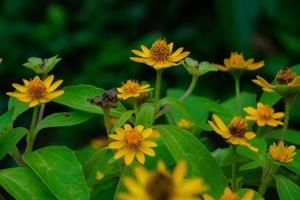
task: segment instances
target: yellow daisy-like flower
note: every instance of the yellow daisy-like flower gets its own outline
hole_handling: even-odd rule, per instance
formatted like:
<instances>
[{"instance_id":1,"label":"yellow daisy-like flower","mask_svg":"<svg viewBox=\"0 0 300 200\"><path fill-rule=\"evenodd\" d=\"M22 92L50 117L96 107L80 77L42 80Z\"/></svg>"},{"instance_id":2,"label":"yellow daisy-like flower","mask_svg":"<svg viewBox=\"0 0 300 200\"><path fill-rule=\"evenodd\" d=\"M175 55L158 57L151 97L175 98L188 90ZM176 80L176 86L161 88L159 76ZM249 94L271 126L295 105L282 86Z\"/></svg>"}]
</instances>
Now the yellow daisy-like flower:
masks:
<instances>
[{"instance_id":1,"label":"yellow daisy-like flower","mask_svg":"<svg viewBox=\"0 0 300 200\"><path fill-rule=\"evenodd\" d=\"M225 58L224 61L224 67L223 65L215 64L215 65L219 70L224 72L233 71L251 71L256 70L264 66L264 61L262 61L254 63L254 59L253 58L246 60L244 58L243 54L240 54L236 52L232 52L230 58Z\"/></svg>"},{"instance_id":2,"label":"yellow daisy-like flower","mask_svg":"<svg viewBox=\"0 0 300 200\"><path fill-rule=\"evenodd\" d=\"M131 80L127 80L127 82L125 83L123 83L122 87L118 88L117 89L118 93L117 97L120 99L124 99L125 100L131 97L138 97L142 94L151 90L149 87L151 86L148 84L141 86L138 82L138 81Z\"/></svg>"},{"instance_id":3,"label":"yellow daisy-like flower","mask_svg":"<svg viewBox=\"0 0 300 200\"><path fill-rule=\"evenodd\" d=\"M213 118L214 122L212 121L208 121L208 122L215 132L223 137L228 142L232 144L233 145L240 145L248 147L252 151L256 152L259 150L253 146L247 141L252 139L257 135L253 132L247 132L248 128L248 125L245 119L240 117L234 117L231 122L227 127L224 123L217 115L213 114Z\"/></svg>"},{"instance_id":4,"label":"yellow daisy-like flower","mask_svg":"<svg viewBox=\"0 0 300 200\"><path fill-rule=\"evenodd\" d=\"M276 78L276 83L272 84L268 82L263 78L259 76L256 76L257 79L252 80L254 83L262 87L263 91L268 92L275 92L282 96L288 96L296 94L300 92L300 76L299 76L289 68L287 68L281 70L277 72Z\"/></svg>"},{"instance_id":5,"label":"yellow daisy-like flower","mask_svg":"<svg viewBox=\"0 0 300 200\"><path fill-rule=\"evenodd\" d=\"M227 187L224 189L224 193L219 200L253 200L254 195L254 191L252 190L247 191L245 195L243 197L239 197L237 194L233 193L229 187ZM203 197L204 200L215 200L214 198L207 194L204 194Z\"/></svg>"},{"instance_id":6,"label":"yellow daisy-like flower","mask_svg":"<svg viewBox=\"0 0 300 200\"><path fill-rule=\"evenodd\" d=\"M283 122L279 121L284 117L284 113L282 112L277 112L275 113L273 108L267 105L265 105L259 102L258 104L257 102L257 109L256 109L252 107L247 107L243 110L251 116L246 116L246 120L251 120L256 121L257 125L259 126L263 126L267 125L275 127L279 125L283 125Z\"/></svg>"},{"instance_id":7,"label":"yellow daisy-like flower","mask_svg":"<svg viewBox=\"0 0 300 200\"><path fill-rule=\"evenodd\" d=\"M190 130L194 125L192 122L184 118L180 119L177 123L177 126L184 129Z\"/></svg>"},{"instance_id":8,"label":"yellow daisy-like flower","mask_svg":"<svg viewBox=\"0 0 300 200\"><path fill-rule=\"evenodd\" d=\"M119 159L124 156L125 164L130 165L133 161L135 157L139 163L144 164L145 162L145 158L144 154L151 156L155 156L155 152L152 148L158 146L152 139L153 129L151 128L144 129L144 126L140 125L133 128L130 124L125 124L123 128L117 128L115 134L111 134L110 137L116 141L109 144L110 149L118 149L113 159Z\"/></svg>"},{"instance_id":9,"label":"yellow daisy-like flower","mask_svg":"<svg viewBox=\"0 0 300 200\"><path fill-rule=\"evenodd\" d=\"M294 145L286 146L285 146L283 141L281 141L276 145L274 142L269 148L269 153L272 157L273 159L283 163L288 163L293 161L293 157L295 156L296 152L295 153L296 148Z\"/></svg>"},{"instance_id":10,"label":"yellow daisy-like flower","mask_svg":"<svg viewBox=\"0 0 300 200\"><path fill-rule=\"evenodd\" d=\"M135 170L136 179L129 177L124 178L124 183L129 193L121 193L118 198L120 200L198 200L200 194L208 190L208 186L204 184L201 178L184 179L186 172L187 165L184 161L179 162L171 175L167 170L165 165L161 160L158 163L157 171L153 171L149 172L145 168L141 167L136 167Z\"/></svg>"},{"instance_id":11,"label":"yellow daisy-like flower","mask_svg":"<svg viewBox=\"0 0 300 200\"><path fill-rule=\"evenodd\" d=\"M185 49L182 47L173 52L173 43L166 44L168 43L164 40L160 39L157 39L152 45L151 49L149 49L143 45L141 45L141 50L143 51L136 50L132 50L132 52L138 56L140 57L130 57L131 60L135 62L144 63L152 67L157 70L165 68L167 68L178 65L180 61L181 61L185 58L191 53L187 51L182 51Z\"/></svg>"},{"instance_id":12,"label":"yellow daisy-like flower","mask_svg":"<svg viewBox=\"0 0 300 200\"><path fill-rule=\"evenodd\" d=\"M27 80L23 79L24 85L25 86L19 85L21 84L13 83L12 86L19 92L7 92L6 94L9 96L17 98L20 101L24 102L29 103L29 107L34 107L40 104L43 104L48 102L62 95L63 95L64 91L62 90L54 91L62 84L63 80L59 80L55 82L52 85L52 83L54 79L54 75L49 75L44 81L42 80L37 76L35 76L33 80Z\"/></svg>"}]
</instances>

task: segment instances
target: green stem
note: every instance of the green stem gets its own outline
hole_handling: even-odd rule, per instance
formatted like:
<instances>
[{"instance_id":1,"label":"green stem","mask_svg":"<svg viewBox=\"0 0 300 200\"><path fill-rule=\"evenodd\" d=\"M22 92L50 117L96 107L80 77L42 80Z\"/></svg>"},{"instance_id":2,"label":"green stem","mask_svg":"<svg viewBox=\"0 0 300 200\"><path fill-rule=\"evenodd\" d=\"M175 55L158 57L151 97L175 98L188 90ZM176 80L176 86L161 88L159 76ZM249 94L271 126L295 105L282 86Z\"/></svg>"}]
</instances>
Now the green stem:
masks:
<instances>
[{"instance_id":1,"label":"green stem","mask_svg":"<svg viewBox=\"0 0 300 200\"><path fill-rule=\"evenodd\" d=\"M103 108L104 119L104 123L106 130L107 135L108 137L111 131L112 126L111 125L110 110L110 108Z\"/></svg>"},{"instance_id":2,"label":"green stem","mask_svg":"<svg viewBox=\"0 0 300 200\"><path fill-rule=\"evenodd\" d=\"M285 112L284 123L282 129L281 135L280 136L280 140L283 140L284 139L284 135L288 127L290 115L290 109L293 102L293 98L286 98L285 101Z\"/></svg>"},{"instance_id":3,"label":"green stem","mask_svg":"<svg viewBox=\"0 0 300 200\"><path fill-rule=\"evenodd\" d=\"M156 79L155 93L154 102L155 110L155 114L159 111L160 107L159 98L160 100L160 97L161 83L162 79L163 69L159 69L161 70L157 70Z\"/></svg>"},{"instance_id":4,"label":"green stem","mask_svg":"<svg viewBox=\"0 0 300 200\"><path fill-rule=\"evenodd\" d=\"M236 101L237 109L237 114L240 115L241 115L241 109L240 94L240 76L234 76L235 84Z\"/></svg>"},{"instance_id":5,"label":"green stem","mask_svg":"<svg viewBox=\"0 0 300 200\"><path fill-rule=\"evenodd\" d=\"M191 94L195 87L197 83L199 77L198 76L194 76L193 75L192 80L189 87L184 94L184 95L181 96L180 99L182 101L184 100Z\"/></svg>"},{"instance_id":6,"label":"green stem","mask_svg":"<svg viewBox=\"0 0 300 200\"><path fill-rule=\"evenodd\" d=\"M40 106L35 106L37 107L34 107L32 118L30 129L29 131L26 139L27 143L25 152L28 153L32 152L33 146L36 136L34 130L36 126L38 117L39 110Z\"/></svg>"},{"instance_id":7,"label":"green stem","mask_svg":"<svg viewBox=\"0 0 300 200\"><path fill-rule=\"evenodd\" d=\"M263 197L264 195L271 183L273 179L273 175L275 174L279 167L280 166L273 165L269 162L263 169L262 179L261 180L261 184L258 190L259 194L260 193Z\"/></svg>"},{"instance_id":8,"label":"green stem","mask_svg":"<svg viewBox=\"0 0 300 200\"><path fill-rule=\"evenodd\" d=\"M237 161L236 163L237 159L237 156L236 147L237 149L236 145L232 145L232 189L234 193L237 189Z\"/></svg>"}]
</instances>

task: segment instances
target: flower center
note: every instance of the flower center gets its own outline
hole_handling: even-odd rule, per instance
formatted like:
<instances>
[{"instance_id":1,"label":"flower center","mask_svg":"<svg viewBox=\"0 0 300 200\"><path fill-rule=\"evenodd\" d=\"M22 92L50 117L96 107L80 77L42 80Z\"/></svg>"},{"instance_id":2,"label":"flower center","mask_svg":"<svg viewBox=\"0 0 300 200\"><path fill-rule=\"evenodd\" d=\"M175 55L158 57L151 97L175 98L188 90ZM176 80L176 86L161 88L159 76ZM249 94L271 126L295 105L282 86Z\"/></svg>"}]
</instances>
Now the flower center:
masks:
<instances>
[{"instance_id":1,"label":"flower center","mask_svg":"<svg viewBox=\"0 0 300 200\"><path fill-rule=\"evenodd\" d=\"M127 82L123 87L124 93L129 94L136 94L139 90L139 84L137 82L131 81L129 82Z\"/></svg>"},{"instance_id":2,"label":"flower center","mask_svg":"<svg viewBox=\"0 0 300 200\"><path fill-rule=\"evenodd\" d=\"M281 69L281 70L277 72L276 76L276 80L279 84L284 85L285 85L293 81L296 76L297 78L297 74L290 69L291 68L287 68L285 69Z\"/></svg>"},{"instance_id":3,"label":"flower center","mask_svg":"<svg viewBox=\"0 0 300 200\"><path fill-rule=\"evenodd\" d=\"M150 179L146 184L146 189L147 193L151 198L151 200L171 200L174 188L174 183L172 179L169 175L159 172L155 172Z\"/></svg>"},{"instance_id":4,"label":"flower center","mask_svg":"<svg viewBox=\"0 0 300 200\"><path fill-rule=\"evenodd\" d=\"M37 80L32 80L28 85L28 86L27 90L30 95L33 99L39 99L45 96L46 88L44 84L41 80L35 79Z\"/></svg>"},{"instance_id":5,"label":"flower center","mask_svg":"<svg viewBox=\"0 0 300 200\"><path fill-rule=\"evenodd\" d=\"M272 117L272 112L273 114L272 110L273 112L272 108L271 108L268 106L264 105L258 109L257 112L257 113L260 118L267 119L271 119Z\"/></svg>"},{"instance_id":6,"label":"flower center","mask_svg":"<svg viewBox=\"0 0 300 200\"><path fill-rule=\"evenodd\" d=\"M231 122L228 128L231 134L236 137L244 137L244 135L247 131L248 127L248 125L244 118L236 117L238 118L234 118Z\"/></svg>"},{"instance_id":7,"label":"flower center","mask_svg":"<svg viewBox=\"0 0 300 200\"><path fill-rule=\"evenodd\" d=\"M151 50L151 55L157 60L163 61L167 59L171 54L170 48L168 46L166 41L164 40L159 40L155 41L152 45Z\"/></svg>"},{"instance_id":8,"label":"flower center","mask_svg":"<svg viewBox=\"0 0 300 200\"><path fill-rule=\"evenodd\" d=\"M141 142L143 139L143 138L140 132L134 129L130 130L129 130L126 132L125 141L130 149L134 150L138 148L141 143Z\"/></svg>"}]
</instances>

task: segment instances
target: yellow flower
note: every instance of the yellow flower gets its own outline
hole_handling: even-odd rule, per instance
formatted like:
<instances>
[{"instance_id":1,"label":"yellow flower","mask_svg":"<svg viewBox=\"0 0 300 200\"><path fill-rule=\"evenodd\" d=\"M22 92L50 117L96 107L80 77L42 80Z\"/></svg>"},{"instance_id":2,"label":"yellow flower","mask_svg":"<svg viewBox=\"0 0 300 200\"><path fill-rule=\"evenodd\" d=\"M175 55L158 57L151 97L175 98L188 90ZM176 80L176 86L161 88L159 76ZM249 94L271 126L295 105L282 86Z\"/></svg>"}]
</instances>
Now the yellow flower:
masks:
<instances>
[{"instance_id":1,"label":"yellow flower","mask_svg":"<svg viewBox=\"0 0 300 200\"><path fill-rule=\"evenodd\" d=\"M180 119L177 123L177 126L181 128L187 129L187 130L191 129L194 125L192 122L184 118Z\"/></svg>"},{"instance_id":2,"label":"yellow flower","mask_svg":"<svg viewBox=\"0 0 300 200\"><path fill-rule=\"evenodd\" d=\"M246 60L244 59L243 54L240 54L236 52L232 52L230 58L225 58L224 61L224 67L223 65L215 64L216 67L221 71L226 72L235 70L236 71L244 71L248 70L249 71L256 70L264 66L264 61L262 61L254 63L254 59L253 58Z\"/></svg>"},{"instance_id":3,"label":"yellow flower","mask_svg":"<svg viewBox=\"0 0 300 200\"><path fill-rule=\"evenodd\" d=\"M118 93L117 97L120 99L124 99L125 100L131 97L138 97L142 94L151 90L149 87L151 86L149 84L143 85L144 86L139 85L138 81L131 80L127 80L127 82L125 83L123 83L122 87L118 88L117 89Z\"/></svg>"},{"instance_id":4,"label":"yellow flower","mask_svg":"<svg viewBox=\"0 0 300 200\"><path fill-rule=\"evenodd\" d=\"M185 179L186 171L186 163L183 161L179 162L171 175L167 170L165 164L161 161L159 161L157 171L153 171L149 172L145 168L141 167L136 167L135 170L136 179L129 177L124 178L124 183L129 193L121 193L118 197L119 200L198 200L199 196L198 195L208 190L208 186L204 184L201 178L197 178Z\"/></svg>"},{"instance_id":5,"label":"yellow flower","mask_svg":"<svg viewBox=\"0 0 300 200\"><path fill-rule=\"evenodd\" d=\"M275 127L279 125L283 125L283 122L279 121L284 117L284 113L282 112L278 112L274 113L274 109L271 107L267 105L265 105L259 102L258 104L257 102L257 109L256 109L252 107L248 107L244 108L244 111L248 113L251 116L246 116L246 120L251 120L256 121L258 126L263 126L267 125Z\"/></svg>"},{"instance_id":6,"label":"yellow flower","mask_svg":"<svg viewBox=\"0 0 300 200\"><path fill-rule=\"evenodd\" d=\"M108 139L105 137L97 137L99 138L95 138L91 140L90 145L92 148L96 149L100 149L108 144Z\"/></svg>"},{"instance_id":7,"label":"yellow flower","mask_svg":"<svg viewBox=\"0 0 300 200\"><path fill-rule=\"evenodd\" d=\"M283 141L281 141L276 145L274 142L269 148L269 153L272 157L273 159L283 163L288 163L293 161L293 157L295 156L296 152L295 153L296 148L294 145L286 146L285 146Z\"/></svg>"},{"instance_id":8,"label":"yellow flower","mask_svg":"<svg viewBox=\"0 0 300 200\"><path fill-rule=\"evenodd\" d=\"M215 132L223 137L228 142L232 144L233 145L240 145L248 147L251 150L256 152L259 150L247 142L252 139L257 135L253 132L247 132L248 128L248 125L244 118L238 117L233 118L230 124L227 127L224 123L217 115L213 114L213 119L215 123L212 121L208 121L208 122Z\"/></svg>"},{"instance_id":9,"label":"yellow flower","mask_svg":"<svg viewBox=\"0 0 300 200\"><path fill-rule=\"evenodd\" d=\"M33 80L27 80L23 79L24 85L25 86L19 85L21 84L13 83L12 86L19 92L7 92L6 94L9 96L17 98L20 101L24 102L29 103L29 107L34 107L40 104L43 104L48 102L60 96L65 92L62 90L55 91L61 84L64 80L59 80L55 82L52 84L54 77L53 75L49 75L43 82L38 76L35 76Z\"/></svg>"},{"instance_id":10,"label":"yellow flower","mask_svg":"<svg viewBox=\"0 0 300 200\"><path fill-rule=\"evenodd\" d=\"M275 80L276 78L276 83L272 84L271 84L261 77L260 76L256 76L257 79L252 80L254 83L262 87L263 91L268 92L275 92L282 96L287 96L294 95L300 92L300 76L299 76L289 68L285 69L283 69L278 72L277 73Z\"/></svg>"},{"instance_id":11,"label":"yellow flower","mask_svg":"<svg viewBox=\"0 0 300 200\"><path fill-rule=\"evenodd\" d=\"M168 43L164 40L160 39L157 39L152 45L151 49L149 49L143 45L141 45L141 50L143 51L136 50L132 50L132 52L138 56L140 57L130 57L131 60L135 62L144 63L152 67L157 70L165 68L167 68L178 65L180 61L181 61L185 58L191 53L187 51L183 51L184 48L182 47L173 52L173 43L166 44Z\"/></svg>"},{"instance_id":12,"label":"yellow flower","mask_svg":"<svg viewBox=\"0 0 300 200\"><path fill-rule=\"evenodd\" d=\"M118 141L112 142L108 145L112 149L118 149L114 157L114 159L119 159L124 156L125 162L126 165L130 165L133 161L136 156L137 161L144 165L145 161L145 157L144 154L151 156L155 156L155 151L151 148L157 146L157 144L150 139L152 139L153 129L151 128L144 129L143 125L139 125L133 128L129 124L125 124L123 128L117 128L115 134L110 135L111 138Z\"/></svg>"},{"instance_id":13,"label":"yellow flower","mask_svg":"<svg viewBox=\"0 0 300 200\"><path fill-rule=\"evenodd\" d=\"M254 191L252 190L247 191L245 195L241 198L236 194L232 192L230 188L228 187L227 186L224 190L224 193L220 199L221 200L253 200L254 195ZM207 194L204 194L203 197L204 200L214 200L214 198Z\"/></svg>"}]
</instances>

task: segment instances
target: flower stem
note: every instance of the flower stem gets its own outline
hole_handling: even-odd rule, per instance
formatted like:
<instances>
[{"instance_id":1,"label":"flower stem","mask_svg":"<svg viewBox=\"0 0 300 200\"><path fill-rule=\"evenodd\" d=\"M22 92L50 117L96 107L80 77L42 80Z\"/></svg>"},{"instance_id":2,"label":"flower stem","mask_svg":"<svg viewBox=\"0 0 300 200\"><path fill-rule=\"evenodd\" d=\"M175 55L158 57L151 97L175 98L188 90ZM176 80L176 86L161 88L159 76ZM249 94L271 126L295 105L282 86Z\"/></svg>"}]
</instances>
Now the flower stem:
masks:
<instances>
[{"instance_id":1,"label":"flower stem","mask_svg":"<svg viewBox=\"0 0 300 200\"><path fill-rule=\"evenodd\" d=\"M258 192L263 196L267 190L273 179L273 176L276 172L278 170L279 166L273 165L271 164L273 163L268 162L264 168L263 167L263 172L261 182L261 184L259 188Z\"/></svg>"},{"instance_id":2,"label":"flower stem","mask_svg":"<svg viewBox=\"0 0 300 200\"><path fill-rule=\"evenodd\" d=\"M40 108L38 119L37 123L38 122L40 122L43 118L45 110L45 108L46 104L42 104Z\"/></svg>"},{"instance_id":3,"label":"flower stem","mask_svg":"<svg viewBox=\"0 0 300 200\"><path fill-rule=\"evenodd\" d=\"M284 123L282 129L281 135L280 136L280 140L283 140L284 139L284 135L288 127L290 115L290 109L293 102L294 98L286 98L285 101L285 112Z\"/></svg>"},{"instance_id":4,"label":"flower stem","mask_svg":"<svg viewBox=\"0 0 300 200\"><path fill-rule=\"evenodd\" d=\"M235 145L230 146L232 147L232 167L231 165L232 169L232 190L235 192L237 189L237 161L236 163L237 159L237 154L236 150L237 146Z\"/></svg>"},{"instance_id":5,"label":"flower stem","mask_svg":"<svg viewBox=\"0 0 300 200\"><path fill-rule=\"evenodd\" d=\"M108 137L111 131L112 126L111 125L110 110L110 108L103 108L104 119L104 123L106 130L107 135Z\"/></svg>"},{"instance_id":6,"label":"flower stem","mask_svg":"<svg viewBox=\"0 0 300 200\"><path fill-rule=\"evenodd\" d=\"M157 70L156 79L155 93L154 102L155 110L155 114L159 111L160 107L159 99L160 97L161 83L162 79L163 69L159 69L161 70Z\"/></svg>"},{"instance_id":7,"label":"flower stem","mask_svg":"<svg viewBox=\"0 0 300 200\"><path fill-rule=\"evenodd\" d=\"M235 88L236 98L237 112L236 112L239 116L241 113L241 109L240 94L240 76L233 76L235 81Z\"/></svg>"},{"instance_id":8,"label":"flower stem","mask_svg":"<svg viewBox=\"0 0 300 200\"><path fill-rule=\"evenodd\" d=\"M27 136L26 140L27 142L25 153L28 153L32 152L33 146L36 136L34 130L36 126L38 117L39 110L40 106L36 106L35 108L34 106L33 112L31 124L30 129Z\"/></svg>"}]
</instances>

